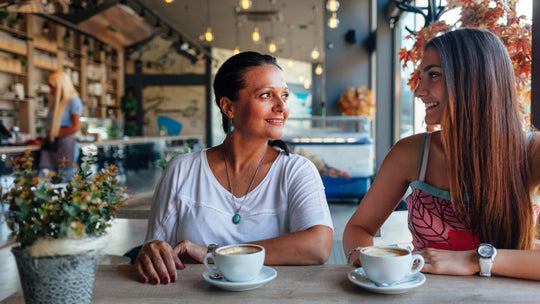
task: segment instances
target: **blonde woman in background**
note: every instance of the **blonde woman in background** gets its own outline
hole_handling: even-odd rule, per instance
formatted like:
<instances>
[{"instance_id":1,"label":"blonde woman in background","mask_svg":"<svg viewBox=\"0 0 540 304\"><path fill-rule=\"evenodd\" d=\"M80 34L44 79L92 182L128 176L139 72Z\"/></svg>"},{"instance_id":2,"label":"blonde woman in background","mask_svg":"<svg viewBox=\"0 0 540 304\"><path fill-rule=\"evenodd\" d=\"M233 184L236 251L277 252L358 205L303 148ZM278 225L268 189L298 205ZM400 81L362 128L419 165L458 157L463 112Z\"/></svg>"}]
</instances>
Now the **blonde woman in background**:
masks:
<instances>
[{"instance_id":1,"label":"blonde woman in background","mask_svg":"<svg viewBox=\"0 0 540 304\"><path fill-rule=\"evenodd\" d=\"M49 110L47 120L47 137L44 142L42 147L39 166L41 172L47 169L67 174L66 178L70 179L75 170L72 164L76 164L79 152L75 135L80 129L80 117L82 114L82 102L78 95L69 76L64 71L55 71L50 75L48 79L51 95L48 106ZM60 164L64 158L68 160L66 169L60 170Z\"/></svg>"}]
</instances>

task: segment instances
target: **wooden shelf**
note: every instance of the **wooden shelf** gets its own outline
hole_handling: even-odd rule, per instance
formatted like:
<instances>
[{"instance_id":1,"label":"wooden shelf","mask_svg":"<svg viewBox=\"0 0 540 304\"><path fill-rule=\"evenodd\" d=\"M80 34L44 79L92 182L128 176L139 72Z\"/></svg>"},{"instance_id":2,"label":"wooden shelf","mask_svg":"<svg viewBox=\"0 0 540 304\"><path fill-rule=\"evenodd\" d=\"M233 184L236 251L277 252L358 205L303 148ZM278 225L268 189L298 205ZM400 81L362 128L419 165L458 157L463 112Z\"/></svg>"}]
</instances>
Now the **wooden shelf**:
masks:
<instances>
[{"instance_id":1,"label":"wooden shelf","mask_svg":"<svg viewBox=\"0 0 540 304\"><path fill-rule=\"evenodd\" d=\"M46 81L39 77L34 75L60 69L65 70L70 69L79 76L78 84L74 84L83 101L92 100L92 109L87 109L85 113L89 113L91 117L101 118L108 117L107 108L118 109L120 102L120 97L124 90L123 74L124 70L124 50L120 48L115 48L110 56L106 56L104 49L110 47L97 40L92 40L90 46L84 44L84 35L75 31L71 31L71 41L66 43L63 39L67 29L62 25L47 19L52 31L48 34L43 34L40 30L45 19L39 15L29 13L23 15L16 30L0 23L0 71L3 77L12 78L12 83L23 83L27 96L41 96L48 93L41 93L36 89L40 83ZM43 118L37 112L35 101L28 99L4 98L0 97L0 109L4 109L16 111L19 118L18 122L22 132L36 134L36 120ZM99 94L89 93L97 88L97 83L101 83L101 90ZM95 51L93 55L88 55L88 49ZM113 115L120 115L117 109ZM101 75L98 80L94 75ZM22 62L27 63L23 67Z\"/></svg>"},{"instance_id":2,"label":"wooden shelf","mask_svg":"<svg viewBox=\"0 0 540 304\"><path fill-rule=\"evenodd\" d=\"M0 31L2 31L18 37L21 38L28 38L28 34L26 32L14 29L2 24L0 24Z\"/></svg>"}]
</instances>

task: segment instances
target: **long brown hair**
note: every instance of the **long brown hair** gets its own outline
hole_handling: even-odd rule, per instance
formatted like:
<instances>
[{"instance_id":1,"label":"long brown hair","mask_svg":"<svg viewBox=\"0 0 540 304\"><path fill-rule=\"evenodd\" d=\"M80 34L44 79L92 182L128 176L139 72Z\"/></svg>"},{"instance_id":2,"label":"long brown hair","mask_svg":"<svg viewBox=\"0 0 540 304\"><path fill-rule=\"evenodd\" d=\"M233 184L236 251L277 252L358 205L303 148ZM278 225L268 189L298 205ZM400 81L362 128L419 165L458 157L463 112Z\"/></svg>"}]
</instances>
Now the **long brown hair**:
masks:
<instances>
[{"instance_id":1,"label":"long brown hair","mask_svg":"<svg viewBox=\"0 0 540 304\"><path fill-rule=\"evenodd\" d=\"M440 56L448 100L441 122L441 137L449 168L450 189L454 209L457 213L469 218L473 233L477 234L481 242L488 242L499 248L530 249L534 247L534 238L535 232L531 201L527 183L529 176L526 142L523 127L523 120L520 114L512 63L504 46L497 36L485 30L477 29L460 29L442 35L431 40L425 48L435 47Z\"/></svg>"},{"instance_id":2,"label":"long brown hair","mask_svg":"<svg viewBox=\"0 0 540 304\"><path fill-rule=\"evenodd\" d=\"M57 91L53 94L54 100L51 98L49 101L49 111L53 112L52 124L49 131L49 137L53 139L58 135L60 128L60 122L63 111L68 104L70 100L79 95L78 94L69 76L65 72L61 71L55 71L49 75L48 81Z\"/></svg>"}]
</instances>

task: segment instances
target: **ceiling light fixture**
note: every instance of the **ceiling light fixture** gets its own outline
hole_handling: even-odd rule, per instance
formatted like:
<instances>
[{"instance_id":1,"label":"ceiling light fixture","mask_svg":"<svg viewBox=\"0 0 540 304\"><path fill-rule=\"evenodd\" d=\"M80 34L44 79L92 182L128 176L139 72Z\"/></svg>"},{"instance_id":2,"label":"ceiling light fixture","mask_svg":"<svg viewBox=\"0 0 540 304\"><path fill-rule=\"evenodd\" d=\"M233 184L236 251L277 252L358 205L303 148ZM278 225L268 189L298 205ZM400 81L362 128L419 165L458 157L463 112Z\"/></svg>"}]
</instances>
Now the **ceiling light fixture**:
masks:
<instances>
[{"instance_id":1,"label":"ceiling light fixture","mask_svg":"<svg viewBox=\"0 0 540 304\"><path fill-rule=\"evenodd\" d=\"M213 41L214 37L210 25L210 13L209 0L206 1L207 17L207 22L208 26L205 33L205 39L208 43L209 42Z\"/></svg>"},{"instance_id":2,"label":"ceiling light fixture","mask_svg":"<svg viewBox=\"0 0 540 304\"><path fill-rule=\"evenodd\" d=\"M316 14L315 12L316 8L317 7L313 6L313 41L315 44L315 45L311 53L311 58L315 60L319 59L320 53L317 46L316 25L315 27Z\"/></svg>"},{"instance_id":3,"label":"ceiling light fixture","mask_svg":"<svg viewBox=\"0 0 540 304\"><path fill-rule=\"evenodd\" d=\"M268 49L270 53L275 53L277 51L277 47L275 41L273 25L273 21L270 25L271 29L271 40Z\"/></svg>"},{"instance_id":4,"label":"ceiling light fixture","mask_svg":"<svg viewBox=\"0 0 540 304\"><path fill-rule=\"evenodd\" d=\"M240 53L239 38L239 29L240 23L238 22L238 18L236 15L235 30L235 48L233 52L234 55L236 55Z\"/></svg>"},{"instance_id":5,"label":"ceiling light fixture","mask_svg":"<svg viewBox=\"0 0 540 304\"><path fill-rule=\"evenodd\" d=\"M170 4L174 2L174 0L165 0L163 1L167 4Z\"/></svg>"},{"instance_id":6,"label":"ceiling light fixture","mask_svg":"<svg viewBox=\"0 0 540 304\"><path fill-rule=\"evenodd\" d=\"M328 0L326 4L326 9L332 13L337 12L340 6L340 4L338 0Z\"/></svg>"},{"instance_id":7,"label":"ceiling light fixture","mask_svg":"<svg viewBox=\"0 0 540 304\"><path fill-rule=\"evenodd\" d=\"M316 65L315 71L316 75L321 75L323 73L323 69L321 64L320 63Z\"/></svg>"},{"instance_id":8,"label":"ceiling light fixture","mask_svg":"<svg viewBox=\"0 0 540 304\"><path fill-rule=\"evenodd\" d=\"M338 27L339 25L339 18L338 20L337 15L334 11L331 16L328 20L328 27L332 29L334 29Z\"/></svg>"},{"instance_id":9,"label":"ceiling light fixture","mask_svg":"<svg viewBox=\"0 0 540 304\"><path fill-rule=\"evenodd\" d=\"M255 26L252 34L252 39L254 42L258 42L260 40L260 36L259 29L257 26Z\"/></svg>"},{"instance_id":10,"label":"ceiling light fixture","mask_svg":"<svg viewBox=\"0 0 540 304\"><path fill-rule=\"evenodd\" d=\"M288 39L289 57L287 64L287 67L290 68L293 66L292 53L292 32L293 26L290 24L289 23L288 30L289 30L288 33L289 39Z\"/></svg>"},{"instance_id":11,"label":"ceiling light fixture","mask_svg":"<svg viewBox=\"0 0 540 304\"><path fill-rule=\"evenodd\" d=\"M240 0L239 3L240 8L244 10L248 10L247 9L251 8L252 4L252 1L250 0Z\"/></svg>"}]
</instances>

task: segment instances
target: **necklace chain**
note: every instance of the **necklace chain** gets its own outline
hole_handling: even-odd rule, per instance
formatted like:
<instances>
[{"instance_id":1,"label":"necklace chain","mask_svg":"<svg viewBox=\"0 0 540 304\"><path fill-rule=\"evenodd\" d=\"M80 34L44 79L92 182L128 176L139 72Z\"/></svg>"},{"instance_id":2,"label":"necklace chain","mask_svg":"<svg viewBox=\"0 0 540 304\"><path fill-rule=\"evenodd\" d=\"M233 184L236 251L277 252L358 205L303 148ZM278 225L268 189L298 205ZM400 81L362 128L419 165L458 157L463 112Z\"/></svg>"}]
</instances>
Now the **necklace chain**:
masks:
<instances>
[{"instance_id":1,"label":"necklace chain","mask_svg":"<svg viewBox=\"0 0 540 304\"><path fill-rule=\"evenodd\" d=\"M236 204L236 199L234 195L231 179L229 174L226 156L225 146L224 145L223 152L223 157L225 165L226 173L229 185L230 191L232 195L235 211L235 213L232 219L232 220L234 224L238 224L240 221L240 217L239 212L242 207L242 203L238 208ZM247 195L250 191L253 185L257 175L259 171L266 156L268 148L266 146L263 156L259 162L259 163L250 184L242 200L242 202L244 201Z\"/></svg>"}]
</instances>

